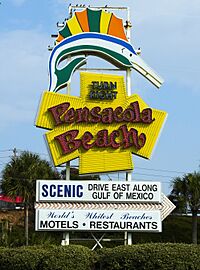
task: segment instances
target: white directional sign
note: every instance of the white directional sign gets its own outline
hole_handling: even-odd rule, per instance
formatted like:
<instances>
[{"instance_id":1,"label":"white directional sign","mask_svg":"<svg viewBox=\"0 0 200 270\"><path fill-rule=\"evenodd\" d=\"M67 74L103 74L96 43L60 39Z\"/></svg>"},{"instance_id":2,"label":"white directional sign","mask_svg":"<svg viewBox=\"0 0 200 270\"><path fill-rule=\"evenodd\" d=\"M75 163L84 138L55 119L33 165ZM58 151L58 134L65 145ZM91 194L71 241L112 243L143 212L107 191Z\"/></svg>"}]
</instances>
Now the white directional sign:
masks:
<instances>
[{"instance_id":1,"label":"white directional sign","mask_svg":"<svg viewBox=\"0 0 200 270\"><path fill-rule=\"evenodd\" d=\"M111 209L113 210L85 209L44 209L36 209L36 230L40 231L45 230L45 231L50 230L69 231L77 230L84 231L82 230L97 231L143 231L161 232L162 228L161 223L161 216L159 211L119 210Z\"/></svg>"},{"instance_id":2,"label":"white directional sign","mask_svg":"<svg viewBox=\"0 0 200 270\"><path fill-rule=\"evenodd\" d=\"M36 202L71 202L75 201L80 202L148 202L157 203L161 202L161 186L159 182L143 182L107 181L68 181L46 180L37 180L36 195Z\"/></svg>"},{"instance_id":3,"label":"white directional sign","mask_svg":"<svg viewBox=\"0 0 200 270\"><path fill-rule=\"evenodd\" d=\"M165 217L167 217L175 207L172 203L160 190L160 183L156 182L126 182L112 181L108 182L104 181L67 181L45 180L38 180L37 184L36 201L35 205L36 213L36 230L41 231L55 230L68 231L76 230L105 231L144 231L161 232L162 228L161 224Z\"/></svg>"}]
</instances>

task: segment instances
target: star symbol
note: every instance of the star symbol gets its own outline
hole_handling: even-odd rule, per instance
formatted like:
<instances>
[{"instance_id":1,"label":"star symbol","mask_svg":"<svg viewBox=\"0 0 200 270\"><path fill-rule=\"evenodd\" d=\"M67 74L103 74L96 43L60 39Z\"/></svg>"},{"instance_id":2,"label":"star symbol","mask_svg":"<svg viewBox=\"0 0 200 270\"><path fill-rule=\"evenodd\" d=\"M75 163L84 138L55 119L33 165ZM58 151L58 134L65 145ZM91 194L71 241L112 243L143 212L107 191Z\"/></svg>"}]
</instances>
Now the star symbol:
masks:
<instances>
[{"instance_id":1,"label":"star symbol","mask_svg":"<svg viewBox=\"0 0 200 270\"><path fill-rule=\"evenodd\" d=\"M86 174L107 172L120 171L127 171L133 169L132 154L138 155L149 160L167 115L166 112L150 108L139 96L135 94L128 97L127 95L123 76L118 76L107 74L101 74L81 73L81 81L80 97L78 97L50 92L44 92L35 125L50 130L46 134L46 138L55 166L62 164L74 159L79 158L79 170L80 174ZM76 139L82 138L86 132L95 135L91 142L94 142L96 134L100 131L107 130L109 134L119 134L118 130L122 130L124 125L126 130L136 130L139 138L144 134L145 138L145 144L140 147L136 145L132 147L127 147L119 143L121 136L115 138L115 142L118 147L112 147L104 148L92 147L89 149L85 149L81 146L73 151L64 152L63 148L60 142L66 139L67 135L73 130L78 130L78 134ZM77 111L81 108L87 108L91 111L94 107L100 107L101 111L110 108L115 109L121 106L124 110L130 110L130 104L139 105L140 115L144 114L147 110L152 111L152 119L149 123L145 122L133 122L129 121L118 122L114 121L109 123L95 122L97 123L86 122L76 123L79 121L71 121L69 110L73 109ZM99 82L104 81L115 81L117 84L117 94L116 99L108 100L91 99L90 94L92 82ZM55 106L57 115L61 110L59 117L51 112L55 112ZM65 105L60 106L61 103ZM67 109L63 110L65 106Z\"/></svg>"}]
</instances>

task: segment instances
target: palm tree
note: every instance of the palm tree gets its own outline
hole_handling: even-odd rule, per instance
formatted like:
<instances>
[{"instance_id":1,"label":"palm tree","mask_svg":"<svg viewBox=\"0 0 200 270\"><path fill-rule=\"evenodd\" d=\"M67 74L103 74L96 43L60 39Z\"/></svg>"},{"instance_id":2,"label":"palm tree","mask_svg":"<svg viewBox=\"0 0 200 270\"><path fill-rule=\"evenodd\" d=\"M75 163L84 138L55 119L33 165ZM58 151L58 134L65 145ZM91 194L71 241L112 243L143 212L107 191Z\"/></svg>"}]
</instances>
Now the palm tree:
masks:
<instances>
[{"instance_id":1,"label":"palm tree","mask_svg":"<svg viewBox=\"0 0 200 270\"><path fill-rule=\"evenodd\" d=\"M28 219L29 207L32 206L35 200L35 187L36 179L58 179L59 175L50 165L46 160L42 160L38 155L27 151L23 151L20 156L16 156L12 157L10 162L6 165L2 173L2 190L4 194L13 198L19 196L23 198L24 207L25 227L25 233L26 245L28 245Z\"/></svg>"},{"instance_id":2,"label":"palm tree","mask_svg":"<svg viewBox=\"0 0 200 270\"><path fill-rule=\"evenodd\" d=\"M100 176L98 175L87 175L85 176L79 175L79 169L75 168L70 168L70 180L100 180ZM61 178L65 180L66 180L66 169L62 170L60 174L61 174Z\"/></svg>"},{"instance_id":3,"label":"palm tree","mask_svg":"<svg viewBox=\"0 0 200 270\"><path fill-rule=\"evenodd\" d=\"M183 176L182 178L180 177L175 178L172 183L173 189L171 193L172 196L177 199L178 205L184 205L185 210L187 208L191 209L192 215L192 242L197 245L197 215L200 208L200 172L193 172L195 173L190 173Z\"/></svg>"}]
</instances>

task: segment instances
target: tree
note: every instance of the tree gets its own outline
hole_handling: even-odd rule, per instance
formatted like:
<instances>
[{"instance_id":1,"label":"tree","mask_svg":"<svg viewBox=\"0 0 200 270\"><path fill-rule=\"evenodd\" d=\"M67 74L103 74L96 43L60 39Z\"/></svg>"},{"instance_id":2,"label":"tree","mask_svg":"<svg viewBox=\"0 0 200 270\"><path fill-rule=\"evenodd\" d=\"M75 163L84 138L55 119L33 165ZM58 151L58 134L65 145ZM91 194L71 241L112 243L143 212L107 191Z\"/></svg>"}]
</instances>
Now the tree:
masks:
<instances>
[{"instance_id":1,"label":"tree","mask_svg":"<svg viewBox=\"0 0 200 270\"><path fill-rule=\"evenodd\" d=\"M200 209L200 172L193 172L195 173L191 173L187 174L182 177L178 177L173 180L172 184L173 188L170 195L177 201L177 206L180 208L185 209L189 208L191 210L192 216L192 242L197 245L197 216L198 212Z\"/></svg>"},{"instance_id":2,"label":"tree","mask_svg":"<svg viewBox=\"0 0 200 270\"><path fill-rule=\"evenodd\" d=\"M38 155L27 151L23 151L20 156L16 156L12 157L10 162L6 165L2 173L2 190L4 194L10 197L15 198L19 196L23 198L24 207L25 229L25 233L26 245L28 245L28 225L29 207L32 206L35 200L36 179L58 179L59 175L50 165L47 160L42 160Z\"/></svg>"},{"instance_id":3,"label":"tree","mask_svg":"<svg viewBox=\"0 0 200 270\"><path fill-rule=\"evenodd\" d=\"M79 170L76 168L70 168L70 180L100 180L100 176L98 175L79 175ZM65 169L61 171L61 175L62 179L64 179L65 181L66 177L66 169Z\"/></svg>"}]
</instances>

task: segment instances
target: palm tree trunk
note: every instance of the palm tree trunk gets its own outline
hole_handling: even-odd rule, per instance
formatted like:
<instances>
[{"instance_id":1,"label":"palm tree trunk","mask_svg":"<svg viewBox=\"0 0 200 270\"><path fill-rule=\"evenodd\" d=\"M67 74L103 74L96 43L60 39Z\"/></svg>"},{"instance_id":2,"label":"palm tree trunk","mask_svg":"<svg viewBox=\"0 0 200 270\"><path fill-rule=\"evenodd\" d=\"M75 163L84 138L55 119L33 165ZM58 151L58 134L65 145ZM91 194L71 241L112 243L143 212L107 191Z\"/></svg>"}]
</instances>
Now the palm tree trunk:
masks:
<instances>
[{"instance_id":1,"label":"palm tree trunk","mask_svg":"<svg viewBox=\"0 0 200 270\"><path fill-rule=\"evenodd\" d=\"M197 212L198 211L194 210L192 212L192 242L193 244L197 244Z\"/></svg>"},{"instance_id":2,"label":"palm tree trunk","mask_svg":"<svg viewBox=\"0 0 200 270\"><path fill-rule=\"evenodd\" d=\"M28 215L29 211L29 207L27 203L25 203L25 209L24 207L25 215L25 224L24 222L25 226L25 243L27 247L28 245L28 232L29 218L29 213Z\"/></svg>"}]
</instances>

